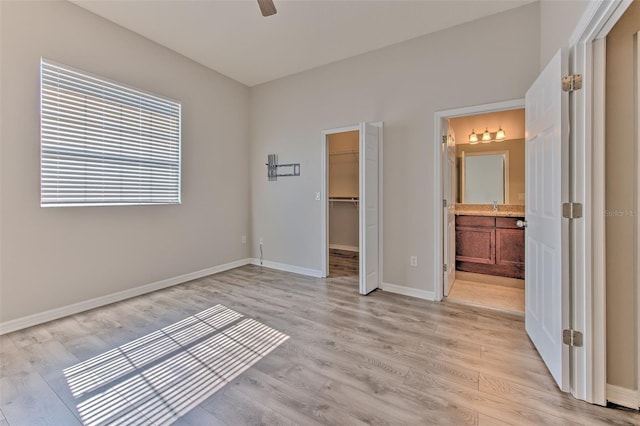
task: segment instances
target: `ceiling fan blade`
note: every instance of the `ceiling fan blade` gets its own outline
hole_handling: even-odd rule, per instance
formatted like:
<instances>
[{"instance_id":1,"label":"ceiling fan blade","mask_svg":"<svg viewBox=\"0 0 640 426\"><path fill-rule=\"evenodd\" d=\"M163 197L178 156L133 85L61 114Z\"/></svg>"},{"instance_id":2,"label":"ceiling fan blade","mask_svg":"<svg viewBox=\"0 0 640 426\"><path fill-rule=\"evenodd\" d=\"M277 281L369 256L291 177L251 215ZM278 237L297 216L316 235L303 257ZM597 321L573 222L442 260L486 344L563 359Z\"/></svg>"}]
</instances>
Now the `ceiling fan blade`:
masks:
<instances>
[{"instance_id":1,"label":"ceiling fan blade","mask_svg":"<svg viewBox=\"0 0 640 426\"><path fill-rule=\"evenodd\" d=\"M262 14L265 17L273 15L277 13L277 11L273 2L273 0L257 0Z\"/></svg>"}]
</instances>

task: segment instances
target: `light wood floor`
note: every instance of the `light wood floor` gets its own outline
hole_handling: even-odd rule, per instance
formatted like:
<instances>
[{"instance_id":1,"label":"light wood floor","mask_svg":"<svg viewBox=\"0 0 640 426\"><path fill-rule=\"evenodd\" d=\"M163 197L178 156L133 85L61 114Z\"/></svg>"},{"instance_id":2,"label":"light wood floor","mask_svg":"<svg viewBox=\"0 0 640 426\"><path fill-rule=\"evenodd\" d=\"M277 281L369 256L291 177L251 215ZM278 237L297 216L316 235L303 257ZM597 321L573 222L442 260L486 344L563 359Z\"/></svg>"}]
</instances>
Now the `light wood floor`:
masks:
<instances>
[{"instance_id":1,"label":"light wood floor","mask_svg":"<svg viewBox=\"0 0 640 426\"><path fill-rule=\"evenodd\" d=\"M460 271L456 271L456 277L446 301L481 307L523 315L525 306L525 294L524 290L525 284L524 280L478 274Z\"/></svg>"},{"instance_id":2,"label":"light wood floor","mask_svg":"<svg viewBox=\"0 0 640 426\"><path fill-rule=\"evenodd\" d=\"M583 425L640 424L639 414L589 405L559 392L524 332L521 318L447 303L435 303L379 291L365 297L357 295L356 277L317 279L251 266L246 266L0 337L1 346L0 395L0 425L79 425L81 416L87 424L171 424L197 425L316 424L351 425L366 424L399 425L451 424L490 425L520 424Z\"/></svg>"},{"instance_id":3,"label":"light wood floor","mask_svg":"<svg viewBox=\"0 0 640 426\"><path fill-rule=\"evenodd\" d=\"M342 277L351 277L355 276L357 279L359 272L359 253L351 251L336 249L329 249L329 278Z\"/></svg>"}]
</instances>

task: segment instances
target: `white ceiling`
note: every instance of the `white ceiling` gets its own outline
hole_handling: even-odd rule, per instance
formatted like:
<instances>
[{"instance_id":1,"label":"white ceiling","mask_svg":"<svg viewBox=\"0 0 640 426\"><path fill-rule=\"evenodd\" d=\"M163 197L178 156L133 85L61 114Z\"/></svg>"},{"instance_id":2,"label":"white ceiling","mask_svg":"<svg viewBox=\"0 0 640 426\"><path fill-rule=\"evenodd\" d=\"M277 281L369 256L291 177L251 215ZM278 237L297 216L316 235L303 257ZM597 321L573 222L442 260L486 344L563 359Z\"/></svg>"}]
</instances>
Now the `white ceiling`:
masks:
<instances>
[{"instance_id":1,"label":"white ceiling","mask_svg":"<svg viewBox=\"0 0 640 426\"><path fill-rule=\"evenodd\" d=\"M144 36L214 70L243 83L252 86L460 24L526 4L536 0L415 0L411 1L391 0L383 1L361 0L357 1L299 0L275 0L278 13L272 17L262 18L256 0L71 0L79 6Z\"/></svg>"}]
</instances>

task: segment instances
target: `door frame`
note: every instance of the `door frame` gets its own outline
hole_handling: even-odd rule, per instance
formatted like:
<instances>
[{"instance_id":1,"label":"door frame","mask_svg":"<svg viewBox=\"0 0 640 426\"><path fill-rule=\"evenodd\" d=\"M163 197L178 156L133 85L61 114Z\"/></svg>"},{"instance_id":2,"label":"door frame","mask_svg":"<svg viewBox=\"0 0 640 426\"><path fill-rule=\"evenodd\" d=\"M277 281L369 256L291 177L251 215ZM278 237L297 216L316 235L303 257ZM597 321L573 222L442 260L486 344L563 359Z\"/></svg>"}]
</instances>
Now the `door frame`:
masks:
<instances>
[{"instance_id":1,"label":"door frame","mask_svg":"<svg viewBox=\"0 0 640 426\"><path fill-rule=\"evenodd\" d=\"M433 205L434 207L434 235L442 235L442 238L434 238L434 264L435 300L442 301L444 294L444 276L442 272L442 268L437 265L443 265L444 253L444 236L442 231L444 224L444 216L442 206L442 201L444 197L444 183L442 175L443 148L441 133L442 135L443 121L453 118L466 116L483 114L517 109L521 109L525 107L525 98L518 99L486 104L465 107L435 112L434 135L434 159L433 163L434 175L434 180L437 184L437 189L434 193ZM448 265L448 267L455 267L455 265Z\"/></svg>"},{"instance_id":2,"label":"door frame","mask_svg":"<svg viewBox=\"0 0 640 426\"><path fill-rule=\"evenodd\" d=\"M614 0L610 2L590 2L569 40L570 52L570 72L583 74L583 88L573 94L570 114L572 118L571 155L574 159L571 200L583 203L583 218L574 221L572 232L574 285L571 299L573 328L583 332L583 348L574 348L571 355L571 393L577 398L594 404L607 405L606 355L606 302L605 209L605 63L605 38L633 0Z\"/></svg>"},{"instance_id":3,"label":"door frame","mask_svg":"<svg viewBox=\"0 0 640 426\"><path fill-rule=\"evenodd\" d=\"M320 194L321 210L321 277L326 278L329 272L329 225L328 202L329 175L328 171L329 161L328 136L332 134L342 133L352 131L361 131L361 124L347 126L323 130L321 136L321 190ZM379 128L378 140L379 144L378 179L378 191L379 213L378 221L379 243L379 268L380 286L383 281L383 181L383 122L371 122L370 124ZM359 201L358 206L359 211L358 217L360 222L360 216L362 206ZM362 181L361 170L359 166L359 185ZM361 242L359 242L359 255L362 251ZM364 271L359 271L359 276Z\"/></svg>"}]
</instances>

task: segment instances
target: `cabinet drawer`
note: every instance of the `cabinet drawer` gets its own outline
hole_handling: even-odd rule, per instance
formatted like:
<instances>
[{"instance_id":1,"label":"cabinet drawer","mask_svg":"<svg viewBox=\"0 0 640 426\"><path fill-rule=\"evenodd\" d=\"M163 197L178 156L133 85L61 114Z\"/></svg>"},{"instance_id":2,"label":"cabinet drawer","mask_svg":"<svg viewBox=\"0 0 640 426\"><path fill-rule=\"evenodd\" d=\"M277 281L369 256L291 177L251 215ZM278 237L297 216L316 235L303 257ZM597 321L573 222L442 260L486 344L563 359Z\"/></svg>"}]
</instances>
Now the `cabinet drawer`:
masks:
<instances>
[{"instance_id":1,"label":"cabinet drawer","mask_svg":"<svg viewBox=\"0 0 640 426\"><path fill-rule=\"evenodd\" d=\"M457 215L456 218L456 226L463 226L486 227L495 227L495 217L483 216Z\"/></svg>"},{"instance_id":2,"label":"cabinet drawer","mask_svg":"<svg viewBox=\"0 0 640 426\"><path fill-rule=\"evenodd\" d=\"M520 229L516 224L518 220L522 220L525 218L521 217L496 217L496 227L499 228L505 228Z\"/></svg>"}]
</instances>

